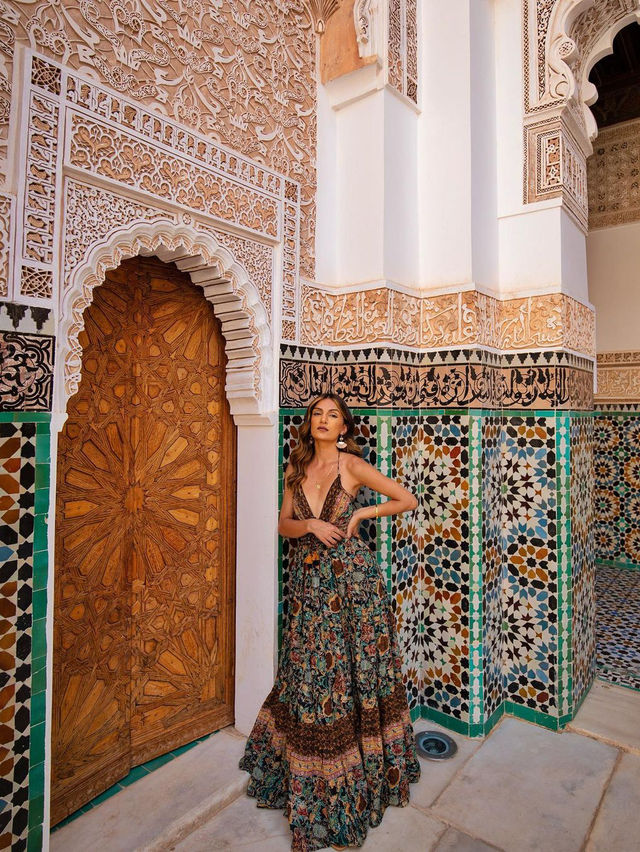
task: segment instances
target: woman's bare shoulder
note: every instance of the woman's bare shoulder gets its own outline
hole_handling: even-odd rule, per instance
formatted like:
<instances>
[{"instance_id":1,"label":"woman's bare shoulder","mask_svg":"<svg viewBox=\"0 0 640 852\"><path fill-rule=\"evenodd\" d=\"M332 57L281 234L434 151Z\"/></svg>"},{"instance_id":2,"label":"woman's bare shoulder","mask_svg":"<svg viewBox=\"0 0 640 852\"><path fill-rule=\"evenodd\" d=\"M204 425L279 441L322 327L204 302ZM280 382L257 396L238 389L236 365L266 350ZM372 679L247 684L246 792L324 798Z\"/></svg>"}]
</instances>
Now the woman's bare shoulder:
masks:
<instances>
[{"instance_id":1,"label":"woman's bare shoulder","mask_svg":"<svg viewBox=\"0 0 640 852\"><path fill-rule=\"evenodd\" d=\"M351 453L345 453L341 462L341 466L350 473L356 475L370 469L375 469L361 457Z\"/></svg>"}]
</instances>

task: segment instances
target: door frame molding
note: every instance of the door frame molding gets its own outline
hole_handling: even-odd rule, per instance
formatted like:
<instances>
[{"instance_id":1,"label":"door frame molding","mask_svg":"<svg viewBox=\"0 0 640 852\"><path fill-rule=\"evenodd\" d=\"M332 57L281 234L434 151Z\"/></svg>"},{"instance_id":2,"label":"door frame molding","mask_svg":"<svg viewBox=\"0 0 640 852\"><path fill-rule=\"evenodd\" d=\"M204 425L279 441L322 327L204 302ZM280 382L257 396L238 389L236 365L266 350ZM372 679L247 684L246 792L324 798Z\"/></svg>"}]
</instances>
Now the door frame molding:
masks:
<instances>
[{"instance_id":1,"label":"door frame molding","mask_svg":"<svg viewBox=\"0 0 640 852\"><path fill-rule=\"evenodd\" d=\"M274 343L269 320L258 290L244 268L228 248L218 243L213 234L201 232L168 219L117 229L95 245L68 280L61 300L56 359L63 367L54 376L54 406L51 423L51 499L48 527L55 531L57 437L67 418L67 401L78 388L82 366L82 348L78 339L83 327L83 311L93 300L93 290L103 282L106 272L132 256L156 256L190 274L192 282L201 287L221 324L227 358L225 390L237 431L235 670L234 708L236 729L247 736L262 702L271 688L277 665L277 599L278 425L274 371ZM47 732L51 731L52 666L54 605L50 594L47 624L48 663ZM49 535L49 563L55 567L55 535ZM45 778L50 776L52 753L49 743L45 757Z\"/></svg>"},{"instance_id":2,"label":"door frame molding","mask_svg":"<svg viewBox=\"0 0 640 852\"><path fill-rule=\"evenodd\" d=\"M156 256L190 275L192 282L200 287L220 321L227 359L226 393L235 423L274 423L276 406L273 373L273 344L270 323L258 289L243 266L229 248L221 244L212 233L166 218L150 223L137 223L111 231L106 238L96 243L66 281L61 300L56 358L57 363L63 364L64 376L54 389L56 410L64 411L69 397L75 393L79 385L82 361L82 349L78 337L84 326L83 311L91 303L93 289L103 283L107 270L118 268L123 260L137 256Z\"/></svg>"}]
</instances>

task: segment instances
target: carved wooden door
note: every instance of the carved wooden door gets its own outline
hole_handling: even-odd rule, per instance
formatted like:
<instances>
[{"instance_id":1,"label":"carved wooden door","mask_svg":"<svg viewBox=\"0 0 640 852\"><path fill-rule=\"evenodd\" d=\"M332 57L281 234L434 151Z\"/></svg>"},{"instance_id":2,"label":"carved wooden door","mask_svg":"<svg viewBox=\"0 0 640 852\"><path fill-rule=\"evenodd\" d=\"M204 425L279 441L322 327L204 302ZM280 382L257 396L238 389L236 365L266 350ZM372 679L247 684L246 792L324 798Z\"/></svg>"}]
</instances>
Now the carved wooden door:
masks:
<instances>
[{"instance_id":1,"label":"carved wooden door","mask_svg":"<svg viewBox=\"0 0 640 852\"><path fill-rule=\"evenodd\" d=\"M67 422L59 438L54 636L52 818L54 824L128 773L131 767L233 722L235 463L235 431L224 392L225 360L222 337L210 304L186 275L156 259L135 258L109 273L85 313L82 378L78 392L69 401Z\"/></svg>"}]
</instances>

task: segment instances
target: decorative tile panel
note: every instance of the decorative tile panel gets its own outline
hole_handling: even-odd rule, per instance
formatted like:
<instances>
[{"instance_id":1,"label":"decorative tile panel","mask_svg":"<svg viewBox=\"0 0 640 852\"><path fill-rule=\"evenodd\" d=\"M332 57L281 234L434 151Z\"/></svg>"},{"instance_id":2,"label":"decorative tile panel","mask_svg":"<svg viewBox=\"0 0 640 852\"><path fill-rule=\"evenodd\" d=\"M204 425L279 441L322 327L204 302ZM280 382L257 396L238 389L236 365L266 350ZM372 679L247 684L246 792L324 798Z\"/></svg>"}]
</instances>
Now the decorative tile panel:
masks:
<instances>
[{"instance_id":1,"label":"decorative tile panel","mask_svg":"<svg viewBox=\"0 0 640 852\"><path fill-rule=\"evenodd\" d=\"M594 419L592 415L573 416L571 426L571 495L572 601L574 616L572 641L573 673L573 705L578 707L594 679L596 664L596 599L595 595L596 577L594 534ZM637 648L640 654L640 641Z\"/></svg>"},{"instance_id":2,"label":"decorative tile panel","mask_svg":"<svg viewBox=\"0 0 640 852\"><path fill-rule=\"evenodd\" d=\"M503 668L508 699L516 704L551 715L557 715L557 676L558 644L556 510L556 439L554 418L546 416L505 416L502 438L502 478L504 498L502 504L502 546L505 563L502 592L503 638Z\"/></svg>"},{"instance_id":3,"label":"decorative tile panel","mask_svg":"<svg viewBox=\"0 0 640 852\"><path fill-rule=\"evenodd\" d=\"M27 334L9 331L0 331L0 411L16 410L21 411L50 411L52 406L54 351L54 336Z\"/></svg>"},{"instance_id":4,"label":"decorative tile panel","mask_svg":"<svg viewBox=\"0 0 640 852\"><path fill-rule=\"evenodd\" d=\"M50 448L48 415L0 413L0 581L0 605L2 609L0 624L0 704L2 719L0 726L0 764L2 768L0 786L4 806L0 814L0 847L21 850L41 848L44 801L45 689L46 635L47 538L46 517L49 501Z\"/></svg>"},{"instance_id":5,"label":"decorative tile panel","mask_svg":"<svg viewBox=\"0 0 640 852\"><path fill-rule=\"evenodd\" d=\"M598 614L597 627L597 676L608 682L635 689L640 691L640 570L618 567L604 563L598 563L596 570L596 590Z\"/></svg>"},{"instance_id":6,"label":"decorative tile panel","mask_svg":"<svg viewBox=\"0 0 640 852\"><path fill-rule=\"evenodd\" d=\"M487 723L500 707L504 699L505 689L503 669L503 633L502 594L503 572L502 528L503 506L501 457L502 447L502 417L498 414L488 414L482 421L482 454L481 465L482 487L482 599L483 624L482 645L484 708L484 718Z\"/></svg>"},{"instance_id":7,"label":"decorative tile panel","mask_svg":"<svg viewBox=\"0 0 640 852\"><path fill-rule=\"evenodd\" d=\"M371 349L340 353L341 364L336 353L283 347L284 361L313 356L321 379L314 387L291 380L286 393L296 390L298 401L330 388L344 394L362 425L376 426L378 462L384 473L406 484L419 498L416 511L378 522L377 540L379 564L388 575L404 662L404 674L412 717L423 715L469 736L486 734L505 711L558 730L573 716L594 675L593 539L589 520L591 415L568 412L425 408L388 404L375 410L358 406L375 398L376 377L368 371L375 359ZM284 458L304 409L284 409L282 414ZM283 542L283 591L286 597L288 544ZM394 369L408 354L384 351ZM335 368L338 386L323 383ZM411 383L403 385L407 399L415 398Z\"/></svg>"},{"instance_id":8,"label":"decorative tile panel","mask_svg":"<svg viewBox=\"0 0 640 852\"><path fill-rule=\"evenodd\" d=\"M592 364L587 360L561 352L519 353L499 356L482 350L458 350L417 353L378 348L329 351L304 347L282 346L280 365L280 401L283 406L306 405L314 396L331 389L344 396L348 404L373 406L380 408L498 407L527 408L592 408Z\"/></svg>"},{"instance_id":9,"label":"decorative tile panel","mask_svg":"<svg viewBox=\"0 0 640 852\"><path fill-rule=\"evenodd\" d=\"M597 411L594 416L595 532L595 552L597 560L620 566L630 565L640 567L640 409L625 411Z\"/></svg>"}]
</instances>

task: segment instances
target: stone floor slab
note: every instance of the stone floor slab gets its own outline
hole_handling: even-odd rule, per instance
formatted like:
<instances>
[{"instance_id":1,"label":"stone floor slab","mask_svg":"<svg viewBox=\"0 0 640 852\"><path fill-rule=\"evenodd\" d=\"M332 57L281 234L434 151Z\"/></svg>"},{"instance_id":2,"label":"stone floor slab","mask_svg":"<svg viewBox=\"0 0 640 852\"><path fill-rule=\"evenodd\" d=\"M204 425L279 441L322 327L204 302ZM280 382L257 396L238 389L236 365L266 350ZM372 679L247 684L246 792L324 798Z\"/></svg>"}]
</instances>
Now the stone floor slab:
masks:
<instances>
[{"instance_id":1,"label":"stone floor slab","mask_svg":"<svg viewBox=\"0 0 640 852\"><path fill-rule=\"evenodd\" d=\"M495 852L498 848L471 837L453 828L449 828L444 834L434 848L433 852ZM498 852L503 852L503 850L498 850Z\"/></svg>"},{"instance_id":2,"label":"stone floor slab","mask_svg":"<svg viewBox=\"0 0 640 852\"><path fill-rule=\"evenodd\" d=\"M152 848L154 843L186 815L197 811L198 807L206 809L208 803L218 797L230 786L244 788L248 774L238 769L238 762L244 751L245 740L234 732L223 730L108 799L52 834L50 838L50 849L54 852L85 852L89 849L98 849L102 852L129 852L142 848ZM222 796L221 806L227 803Z\"/></svg>"},{"instance_id":3,"label":"stone floor slab","mask_svg":"<svg viewBox=\"0 0 640 852\"><path fill-rule=\"evenodd\" d=\"M258 808L254 799L243 794L205 825L179 843L167 847L168 852L210 852L210 850L241 850L250 852L289 852L291 844L291 830L282 810Z\"/></svg>"},{"instance_id":4,"label":"stone floor slab","mask_svg":"<svg viewBox=\"0 0 640 852\"><path fill-rule=\"evenodd\" d=\"M166 846L167 852L209 852L213 850L241 850L245 852L290 852L291 833L283 811L258 808L254 800L242 795L208 823L178 844ZM413 807L403 808L389 807L385 812L381 825L370 830L362 849L374 852L397 852L401 849L417 852L430 852L446 827Z\"/></svg>"},{"instance_id":5,"label":"stone floor slab","mask_svg":"<svg viewBox=\"0 0 640 852\"><path fill-rule=\"evenodd\" d=\"M617 750L607 745L576 734L554 732L507 717L470 759L432 807L431 814L455 825L463 831L510 852L540 852L541 848L559 852L579 852L618 754Z\"/></svg>"},{"instance_id":6,"label":"stone floor slab","mask_svg":"<svg viewBox=\"0 0 640 852\"><path fill-rule=\"evenodd\" d=\"M434 847L445 829L443 824L414 807L409 806L404 808L390 807L385 811L381 824L377 827L370 829L366 840L361 848L367 852L420 852L430 852Z\"/></svg>"},{"instance_id":7,"label":"stone floor slab","mask_svg":"<svg viewBox=\"0 0 640 852\"><path fill-rule=\"evenodd\" d=\"M422 808L429 808L444 789L458 770L480 747L482 740L469 738L446 729L428 720L420 719L414 725L415 734L427 730L432 730L447 734L455 740L458 749L454 757L444 761L434 761L420 757L421 772L420 782L411 786L411 803Z\"/></svg>"},{"instance_id":8,"label":"stone floor slab","mask_svg":"<svg viewBox=\"0 0 640 852\"><path fill-rule=\"evenodd\" d=\"M624 852L640 848L640 811L639 802L640 780L640 755L625 753L618 764L607 790L586 848L587 852Z\"/></svg>"},{"instance_id":9,"label":"stone floor slab","mask_svg":"<svg viewBox=\"0 0 640 852\"><path fill-rule=\"evenodd\" d=\"M640 692L620 686L613 685L596 680L572 723L568 726L569 730L600 738L611 744L640 754Z\"/></svg>"}]
</instances>

